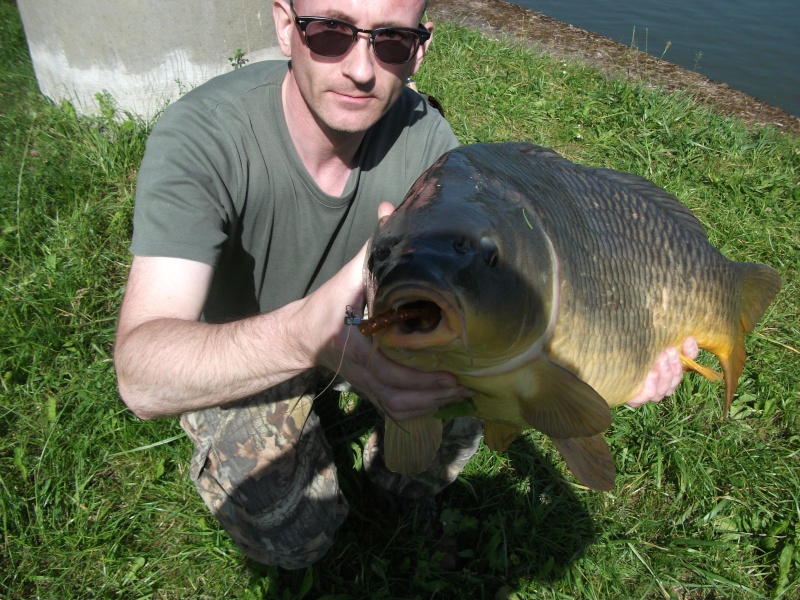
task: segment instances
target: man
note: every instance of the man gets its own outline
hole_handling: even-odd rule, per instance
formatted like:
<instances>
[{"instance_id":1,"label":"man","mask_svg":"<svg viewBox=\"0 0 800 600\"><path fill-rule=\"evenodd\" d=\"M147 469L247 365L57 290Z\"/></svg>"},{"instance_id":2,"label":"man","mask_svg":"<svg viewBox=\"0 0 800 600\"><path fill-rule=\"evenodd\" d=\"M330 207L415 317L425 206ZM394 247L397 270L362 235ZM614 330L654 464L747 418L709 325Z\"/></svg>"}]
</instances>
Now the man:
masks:
<instances>
[{"instance_id":1,"label":"man","mask_svg":"<svg viewBox=\"0 0 800 600\"><path fill-rule=\"evenodd\" d=\"M132 247L134 256L119 320L115 357L121 397L143 419L176 414L196 447L191 472L202 498L243 551L254 560L296 569L316 561L329 547L347 511L325 439L311 405L323 373L336 373L397 421L430 412L468 394L449 373L420 373L373 353L365 337L349 333L343 322L345 306L363 307L362 272L364 245L379 215L388 215L420 173L457 142L447 123L404 84L419 67L429 46L433 24L419 25L426 6L424 0L295 0L274 0L273 13L279 46L291 63L257 63L208 82L169 107L152 132L139 175ZM481 431L477 421L461 418L447 422L442 450L428 472L412 480L387 472L379 456L379 435L374 433L364 453L366 471L382 486L407 497L425 497L450 484L477 447ZM674 390L681 373L676 350L664 354L636 402L658 399Z\"/></svg>"}]
</instances>

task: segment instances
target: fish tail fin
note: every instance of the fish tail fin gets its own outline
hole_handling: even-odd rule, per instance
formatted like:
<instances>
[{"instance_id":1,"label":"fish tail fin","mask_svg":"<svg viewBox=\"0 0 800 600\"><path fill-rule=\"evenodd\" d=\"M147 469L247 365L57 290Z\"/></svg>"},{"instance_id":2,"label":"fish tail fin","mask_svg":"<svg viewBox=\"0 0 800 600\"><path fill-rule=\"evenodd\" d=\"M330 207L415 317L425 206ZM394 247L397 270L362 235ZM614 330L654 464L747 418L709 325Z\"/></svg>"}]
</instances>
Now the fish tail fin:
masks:
<instances>
[{"instance_id":1,"label":"fish tail fin","mask_svg":"<svg viewBox=\"0 0 800 600\"><path fill-rule=\"evenodd\" d=\"M386 417L385 422L384 449L384 461L387 468L392 471L405 475L414 476L426 470L432 463L441 444L443 427L443 420L429 416L414 417L398 422Z\"/></svg>"},{"instance_id":2,"label":"fish tail fin","mask_svg":"<svg viewBox=\"0 0 800 600\"><path fill-rule=\"evenodd\" d=\"M723 372L725 385L725 400L723 410L723 418L727 415L730 406L741 375L746 358L744 338L743 332L741 329L737 334L735 342L730 354L724 357L719 357Z\"/></svg>"},{"instance_id":3,"label":"fish tail fin","mask_svg":"<svg viewBox=\"0 0 800 600\"><path fill-rule=\"evenodd\" d=\"M767 265L752 263L739 263L743 273L742 298L742 310L739 317L739 326L735 338L733 346L727 355L718 356L723 371L726 391L723 412L723 416L727 415L736 388L743 369L746 358L744 334L752 332L758 322L781 288L781 281L777 272Z\"/></svg>"},{"instance_id":4,"label":"fish tail fin","mask_svg":"<svg viewBox=\"0 0 800 600\"><path fill-rule=\"evenodd\" d=\"M564 459L569 469L581 483L596 491L611 491L614 487L616 471L613 457L602 435L560 439L550 438Z\"/></svg>"},{"instance_id":5,"label":"fish tail fin","mask_svg":"<svg viewBox=\"0 0 800 600\"><path fill-rule=\"evenodd\" d=\"M766 265L754 263L740 263L743 270L744 277L742 293L743 297L743 306L740 320L742 328L745 333L751 333L769 305L775 298L781 287L781 280L779 274L772 268Z\"/></svg>"},{"instance_id":6,"label":"fish tail fin","mask_svg":"<svg viewBox=\"0 0 800 600\"><path fill-rule=\"evenodd\" d=\"M484 441L488 448L494 451L505 451L513 440L521 431L519 427L498 422L483 422L484 437Z\"/></svg>"}]
</instances>

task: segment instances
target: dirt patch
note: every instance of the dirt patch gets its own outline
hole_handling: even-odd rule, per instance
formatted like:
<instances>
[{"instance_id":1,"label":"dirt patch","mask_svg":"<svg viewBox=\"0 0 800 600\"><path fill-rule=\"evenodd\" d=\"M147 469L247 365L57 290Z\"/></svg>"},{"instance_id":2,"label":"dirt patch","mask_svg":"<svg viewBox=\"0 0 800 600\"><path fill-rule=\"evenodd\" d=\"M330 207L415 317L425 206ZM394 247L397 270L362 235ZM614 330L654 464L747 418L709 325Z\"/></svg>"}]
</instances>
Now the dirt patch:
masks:
<instances>
[{"instance_id":1,"label":"dirt patch","mask_svg":"<svg viewBox=\"0 0 800 600\"><path fill-rule=\"evenodd\" d=\"M488 37L499 38L505 37L535 46L559 58L583 61L606 72L611 76L623 75L646 85L663 89L668 92L687 92L716 112L738 117L748 123L759 126L772 125L786 132L800 134L800 119L724 83L717 82L697 73L639 51L597 34L573 26L544 15L501 0L431 0L428 12L434 22L449 21L479 30Z\"/></svg>"}]
</instances>

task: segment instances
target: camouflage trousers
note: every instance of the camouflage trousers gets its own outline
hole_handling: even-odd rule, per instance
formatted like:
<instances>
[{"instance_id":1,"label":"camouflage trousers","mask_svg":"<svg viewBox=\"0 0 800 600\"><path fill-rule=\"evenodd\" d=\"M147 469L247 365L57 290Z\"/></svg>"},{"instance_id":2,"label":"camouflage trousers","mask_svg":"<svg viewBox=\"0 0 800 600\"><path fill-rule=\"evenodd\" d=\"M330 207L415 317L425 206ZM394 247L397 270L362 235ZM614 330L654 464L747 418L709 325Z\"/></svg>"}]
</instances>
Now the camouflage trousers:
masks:
<instances>
[{"instance_id":1,"label":"camouflage trousers","mask_svg":"<svg viewBox=\"0 0 800 600\"><path fill-rule=\"evenodd\" d=\"M196 447L190 468L191 477L208 508L243 552L256 561L291 569L302 568L318 561L332 545L335 533L348 514L348 505L340 489L330 447L312 405L318 388L319 372L308 372L235 404L184 414L179 422ZM463 417L446 421L440 451L427 471L413 478L391 472L383 465L379 429L373 432L363 450L363 464L368 477L377 485L401 497L418 498L436 493L454 481L478 446L482 430L480 421Z\"/></svg>"}]
</instances>

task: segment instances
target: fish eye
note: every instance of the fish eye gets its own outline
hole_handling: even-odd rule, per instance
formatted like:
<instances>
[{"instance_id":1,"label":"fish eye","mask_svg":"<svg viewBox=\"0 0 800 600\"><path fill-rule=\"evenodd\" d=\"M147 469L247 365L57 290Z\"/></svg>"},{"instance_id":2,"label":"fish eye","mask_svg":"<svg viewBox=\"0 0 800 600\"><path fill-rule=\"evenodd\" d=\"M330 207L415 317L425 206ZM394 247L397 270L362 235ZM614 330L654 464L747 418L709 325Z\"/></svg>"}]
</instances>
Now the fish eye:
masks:
<instances>
[{"instance_id":1,"label":"fish eye","mask_svg":"<svg viewBox=\"0 0 800 600\"><path fill-rule=\"evenodd\" d=\"M480 240L480 252L485 264L492 268L497 266L499 259L499 249L494 241L487 237L482 237Z\"/></svg>"}]
</instances>

